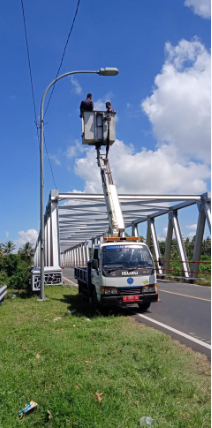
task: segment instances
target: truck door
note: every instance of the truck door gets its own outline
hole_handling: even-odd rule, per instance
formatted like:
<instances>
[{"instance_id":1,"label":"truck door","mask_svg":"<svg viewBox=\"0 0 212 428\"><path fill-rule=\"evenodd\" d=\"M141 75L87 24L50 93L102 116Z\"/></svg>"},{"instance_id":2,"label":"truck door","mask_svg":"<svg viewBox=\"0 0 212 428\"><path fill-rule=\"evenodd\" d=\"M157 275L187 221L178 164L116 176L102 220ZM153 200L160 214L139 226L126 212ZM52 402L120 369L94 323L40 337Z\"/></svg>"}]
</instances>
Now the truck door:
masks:
<instances>
[{"instance_id":1,"label":"truck door","mask_svg":"<svg viewBox=\"0 0 212 428\"><path fill-rule=\"evenodd\" d=\"M100 284L99 267L99 262L100 264L99 257L99 248L94 248L93 259L96 259L98 262L98 269L92 269L92 283L95 287L96 288L97 296L100 292Z\"/></svg>"}]
</instances>

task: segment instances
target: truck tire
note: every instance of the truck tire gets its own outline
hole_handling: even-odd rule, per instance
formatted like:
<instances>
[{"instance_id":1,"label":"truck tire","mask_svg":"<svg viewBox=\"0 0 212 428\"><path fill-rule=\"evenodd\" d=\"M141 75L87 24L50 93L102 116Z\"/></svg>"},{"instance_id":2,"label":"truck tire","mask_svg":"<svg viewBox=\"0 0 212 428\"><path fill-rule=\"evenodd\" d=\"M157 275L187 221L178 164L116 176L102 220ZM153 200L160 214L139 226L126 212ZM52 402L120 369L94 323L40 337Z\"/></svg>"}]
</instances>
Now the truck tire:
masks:
<instances>
[{"instance_id":1,"label":"truck tire","mask_svg":"<svg viewBox=\"0 0 212 428\"><path fill-rule=\"evenodd\" d=\"M141 311L146 311L148 308L149 310L149 308L151 304L151 302L147 302L149 303L138 303L139 309L143 310Z\"/></svg>"},{"instance_id":2,"label":"truck tire","mask_svg":"<svg viewBox=\"0 0 212 428\"><path fill-rule=\"evenodd\" d=\"M89 301L91 309L94 311L96 311L98 307L98 303L96 290L94 286L92 286L91 293L90 298L89 296Z\"/></svg>"}]
</instances>

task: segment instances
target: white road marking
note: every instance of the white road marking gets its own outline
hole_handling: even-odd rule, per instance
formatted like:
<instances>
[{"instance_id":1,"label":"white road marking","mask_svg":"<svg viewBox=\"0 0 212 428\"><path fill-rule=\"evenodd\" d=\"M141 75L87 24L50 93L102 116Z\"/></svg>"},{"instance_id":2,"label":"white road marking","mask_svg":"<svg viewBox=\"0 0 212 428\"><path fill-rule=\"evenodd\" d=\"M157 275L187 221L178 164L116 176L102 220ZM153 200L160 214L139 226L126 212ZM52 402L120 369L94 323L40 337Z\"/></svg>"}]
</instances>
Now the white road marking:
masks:
<instances>
[{"instance_id":1,"label":"white road marking","mask_svg":"<svg viewBox=\"0 0 212 428\"><path fill-rule=\"evenodd\" d=\"M173 328L167 325L155 320L148 317L144 315L136 313L136 315L142 318L160 326L170 331L183 337L200 345L208 349L211 349L211 346L208 344L187 334Z\"/></svg>"}]
</instances>

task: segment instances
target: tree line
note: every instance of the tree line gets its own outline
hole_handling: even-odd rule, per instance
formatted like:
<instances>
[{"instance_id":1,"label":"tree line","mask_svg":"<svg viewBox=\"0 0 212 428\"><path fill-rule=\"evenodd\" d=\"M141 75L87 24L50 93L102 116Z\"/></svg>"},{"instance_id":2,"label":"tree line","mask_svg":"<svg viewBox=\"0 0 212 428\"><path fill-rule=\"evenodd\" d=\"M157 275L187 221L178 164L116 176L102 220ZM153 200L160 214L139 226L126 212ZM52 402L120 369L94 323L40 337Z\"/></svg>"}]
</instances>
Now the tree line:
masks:
<instances>
[{"instance_id":1,"label":"tree line","mask_svg":"<svg viewBox=\"0 0 212 428\"><path fill-rule=\"evenodd\" d=\"M27 288L29 285L29 280L31 275L31 271L33 263L34 250L29 242L25 243L23 247L18 249L17 254L12 253L16 250L16 246L13 241L8 241L4 243L0 243L0 285L6 285L9 287L17 289Z\"/></svg>"},{"instance_id":2,"label":"tree line","mask_svg":"<svg viewBox=\"0 0 212 428\"><path fill-rule=\"evenodd\" d=\"M211 241L210 237L203 240L201 250L200 261L208 263L199 263L199 278L204 278L210 281L211 273L210 275L211 269ZM183 276L181 260L179 255L177 241L176 239L172 239L171 245L171 249L170 260L176 263L170 263L170 271L165 272L166 274L170 274L170 276ZM193 254L195 242L196 234L190 240L188 237L184 239L184 243L188 260L190 262L193 260ZM165 258L166 241L159 240L158 242L160 250L161 257ZM156 260L152 239L150 245L150 250L153 256L153 259ZM146 239L142 236L140 236L142 242L146 242ZM126 232L126 236L130 236L127 234ZM190 263L190 268L192 264Z\"/></svg>"}]
</instances>

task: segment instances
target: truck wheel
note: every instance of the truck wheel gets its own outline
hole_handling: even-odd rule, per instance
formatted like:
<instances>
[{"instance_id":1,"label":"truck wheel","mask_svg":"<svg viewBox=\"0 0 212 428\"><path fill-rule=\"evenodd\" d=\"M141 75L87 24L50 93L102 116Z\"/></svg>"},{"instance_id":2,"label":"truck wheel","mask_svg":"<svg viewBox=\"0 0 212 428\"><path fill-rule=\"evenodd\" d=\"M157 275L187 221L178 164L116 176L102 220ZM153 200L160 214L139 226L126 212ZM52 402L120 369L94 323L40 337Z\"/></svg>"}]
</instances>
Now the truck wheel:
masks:
<instances>
[{"instance_id":1,"label":"truck wheel","mask_svg":"<svg viewBox=\"0 0 212 428\"><path fill-rule=\"evenodd\" d=\"M89 302L92 310L95 311L96 311L98 307L98 303L96 290L94 286L93 285L91 292L91 296L89 298Z\"/></svg>"},{"instance_id":2,"label":"truck wheel","mask_svg":"<svg viewBox=\"0 0 212 428\"><path fill-rule=\"evenodd\" d=\"M145 311L150 307L151 303L138 303L139 308L143 311Z\"/></svg>"}]
</instances>

